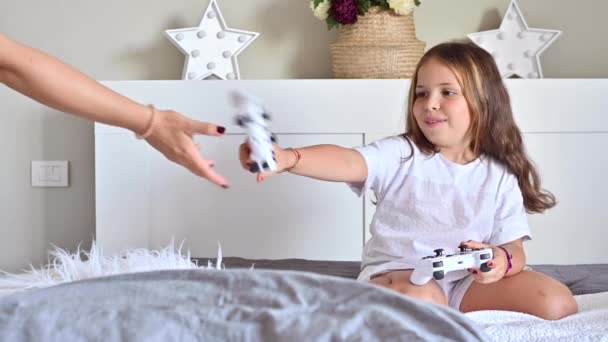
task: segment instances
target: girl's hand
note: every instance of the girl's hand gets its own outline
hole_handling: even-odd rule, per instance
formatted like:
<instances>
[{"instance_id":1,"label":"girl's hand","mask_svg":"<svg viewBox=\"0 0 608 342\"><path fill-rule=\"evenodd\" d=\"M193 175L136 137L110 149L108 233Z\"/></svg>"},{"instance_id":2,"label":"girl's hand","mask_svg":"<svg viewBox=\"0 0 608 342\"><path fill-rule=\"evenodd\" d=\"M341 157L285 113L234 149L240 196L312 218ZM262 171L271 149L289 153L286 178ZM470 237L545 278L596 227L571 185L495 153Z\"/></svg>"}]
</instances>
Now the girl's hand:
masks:
<instances>
[{"instance_id":1,"label":"girl's hand","mask_svg":"<svg viewBox=\"0 0 608 342\"><path fill-rule=\"evenodd\" d=\"M283 171L291 166L295 163L295 156L291 151L287 150L281 148L275 144L273 144L273 149L274 155L276 160L277 170L273 172L258 172L256 175L256 181L259 183L272 176ZM250 158L250 148L246 142L241 144L239 150L239 158L242 166L246 171L250 171L250 168L252 161Z\"/></svg>"},{"instance_id":2,"label":"girl's hand","mask_svg":"<svg viewBox=\"0 0 608 342\"><path fill-rule=\"evenodd\" d=\"M470 240L460 243L468 248L491 248L493 253L493 259L486 264L492 269L488 272L483 272L476 268L468 269L469 273L473 276L476 282L483 284L487 284L496 282L504 277L508 266L508 261L504 251L497 247L480 242Z\"/></svg>"}]
</instances>

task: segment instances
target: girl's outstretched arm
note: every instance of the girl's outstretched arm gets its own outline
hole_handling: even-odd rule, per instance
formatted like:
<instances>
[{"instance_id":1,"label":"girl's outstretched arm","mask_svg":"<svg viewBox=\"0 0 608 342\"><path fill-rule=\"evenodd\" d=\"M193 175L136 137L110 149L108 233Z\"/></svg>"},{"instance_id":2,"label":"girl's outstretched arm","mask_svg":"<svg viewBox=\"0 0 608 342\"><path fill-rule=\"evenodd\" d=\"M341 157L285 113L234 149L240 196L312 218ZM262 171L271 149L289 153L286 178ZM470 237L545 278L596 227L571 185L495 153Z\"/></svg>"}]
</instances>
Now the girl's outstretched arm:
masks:
<instances>
[{"instance_id":1,"label":"girl's outstretched arm","mask_svg":"<svg viewBox=\"0 0 608 342\"><path fill-rule=\"evenodd\" d=\"M276 173L288 171L293 174L299 175L326 181L357 183L364 182L367 177L367 165L362 155L356 150L335 145L324 144L294 149L284 149L275 145L273 148L277 162L277 172L271 173L259 173L256 178L260 182ZM240 148L240 158L243 168L249 171L249 151L247 144L242 144Z\"/></svg>"}]
</instances>

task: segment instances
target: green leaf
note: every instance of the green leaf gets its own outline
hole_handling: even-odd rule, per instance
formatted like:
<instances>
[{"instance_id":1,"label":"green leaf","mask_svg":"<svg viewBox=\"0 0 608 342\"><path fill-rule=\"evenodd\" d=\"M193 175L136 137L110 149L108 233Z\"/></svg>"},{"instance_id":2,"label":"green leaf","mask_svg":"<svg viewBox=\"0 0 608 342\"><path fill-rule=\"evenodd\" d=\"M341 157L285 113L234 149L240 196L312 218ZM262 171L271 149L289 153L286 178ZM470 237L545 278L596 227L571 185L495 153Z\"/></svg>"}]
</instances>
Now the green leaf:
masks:
<instances>
[{"instance_id":1,"label":"green leaf","mask_svg":"<svg viewBox=\"0 0 608 342\"><path fill-rule=\"evenodd\" d=\"M331 15L327 17L326 21L328 29L328 30L332 30L333 28L338 27L340 26L338 22L331 16Z\"/></svg>"},{"instance_id":2,"label":"green leaf","mask_svg":"<svg viewBox=\"0 0 608 342\"><path fill-rule=\"evenodd\" d=\"M313 0L314 6L315 10L322 1L323 3L323 0Z\"/></svg>"},{"instance_id":3,"label":"green leaf","mask_svg":"<svg viewBox=\"0 0 608 342\"><path fill-rule=\"evenodd\" d=\"M357 4L358 12L359 15L365 15L369 9L369 8L372 4L372 0L357 0Z\"/></svg>"},{"instance_id":4,"label":"green leaf","mask_svg":"<svg viewBox=\"0 0 608 342\"><path fill-rule=\"evenodd\" d=\"M379 6L386 9L390 9L390 8L389 4L387 0L373 0L372 3L373 6Z\"/></svg>"},{"instance_id":5,"label":"green leaf","mask_svg":"<svg viewBox=\"0 0 608 342\"><path fill-rule=\"evenodd\" d=\"M418 0L414 0L414 2L416 6L420 6L421 2Z\"/></svg>"}]
</instances>

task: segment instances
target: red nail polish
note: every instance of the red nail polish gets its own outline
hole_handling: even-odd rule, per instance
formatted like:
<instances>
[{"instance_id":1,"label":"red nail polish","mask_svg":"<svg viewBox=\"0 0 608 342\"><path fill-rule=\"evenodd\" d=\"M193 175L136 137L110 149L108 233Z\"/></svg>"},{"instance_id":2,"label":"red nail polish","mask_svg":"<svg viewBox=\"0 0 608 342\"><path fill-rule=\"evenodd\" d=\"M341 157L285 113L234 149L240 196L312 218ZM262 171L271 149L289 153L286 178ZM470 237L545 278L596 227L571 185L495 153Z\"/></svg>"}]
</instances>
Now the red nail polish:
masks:
<instances>
[{"instance_id":1,"label":"red nail polish","mask_svg":"<svg viewBox=\"0 0 608 342\"><path fill-rule=\"evenodd\" d=\"M491 262L488 262L487 264L489 267L493 267L494 263L493 265L493 262L489 261Z\"/></svg>"},{"instance_id":2,"label":"red nail polish","mask_svg":"<svg viewBox=\"0 0 608 342\"><path fill-rule=\"evenodd\" d=\"M218 133L222 134L225 133L225 129L226 131L225 127L221 126L218 126L216 129Z\"/></svg>"},{"instance_id":3,"label":"red nail polish","mask_svg":"<svg viewBox=\"0 0 608 342\"><path fill-rule=\"evenodd\" d=\"M473 274L477 274L478 272L479 271L475 270L474 269Z\"/></svg>"}]
</instances>

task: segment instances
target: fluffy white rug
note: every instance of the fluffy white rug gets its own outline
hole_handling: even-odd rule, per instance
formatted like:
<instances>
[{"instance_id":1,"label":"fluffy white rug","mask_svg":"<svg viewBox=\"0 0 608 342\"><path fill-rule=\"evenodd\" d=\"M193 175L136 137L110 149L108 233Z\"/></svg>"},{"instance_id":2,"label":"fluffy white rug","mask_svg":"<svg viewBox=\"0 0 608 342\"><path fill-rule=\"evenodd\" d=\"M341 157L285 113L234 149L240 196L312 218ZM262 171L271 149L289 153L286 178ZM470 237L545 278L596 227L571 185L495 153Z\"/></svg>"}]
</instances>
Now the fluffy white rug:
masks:
<instances>
[{"instance_id":1,"label":"fluffy white rug","mask_svg":"<svg viewBox=\"0 0 608 342\"><path fill-rule=\"evenodd\" d=\"M11 273L0 271L0 294L21 290L46 287L73 281L96 277L128 273L173 269L201 269L214 268L219 269L223 268L221 247L218 242L218 256L215 265L209 260L207 265L198 265L191 260L190 250L182 253L183 242L177 247L173 241L167 246L159 250L137 249L130 249L113 256L104 256L101 248L93 241L90 251L81 250L80 248L72 254L56 246L50 253L51 263L39 269L33 267L22 273Z\"/></svg>"}]
</instances>

